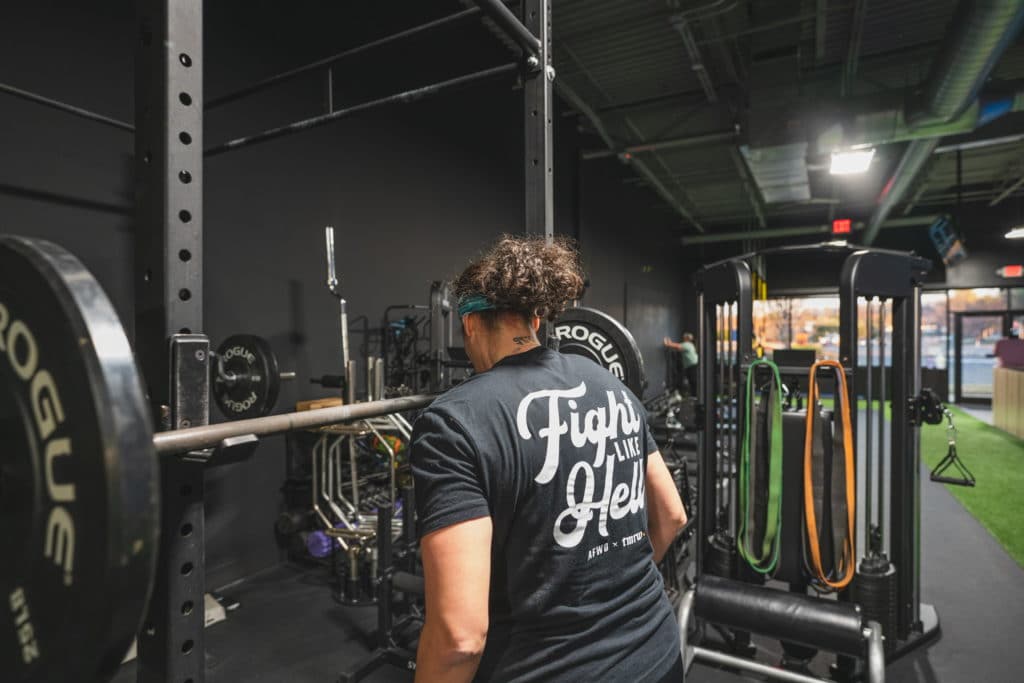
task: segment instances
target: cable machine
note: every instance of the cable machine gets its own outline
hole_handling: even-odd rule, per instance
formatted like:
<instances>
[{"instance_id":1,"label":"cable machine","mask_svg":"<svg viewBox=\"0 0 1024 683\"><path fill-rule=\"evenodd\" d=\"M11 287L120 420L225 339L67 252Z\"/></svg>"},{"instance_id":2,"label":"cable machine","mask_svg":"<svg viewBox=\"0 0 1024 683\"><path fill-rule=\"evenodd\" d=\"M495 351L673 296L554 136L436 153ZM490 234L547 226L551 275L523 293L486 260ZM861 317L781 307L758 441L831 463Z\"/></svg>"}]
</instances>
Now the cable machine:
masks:
<instances>
[{"instance_id":1,"label":"cable machine","mask_svg":"<svg viewBox=\"0 0 1024 683\"><path fill-rule=\"evenodd\" d=\"M865 672L868 680L882 680L885 666L877 660L897 656L938 633L938 613L920 597L920 466L918 449L920 416L920 284L931 263L913 254L832 244L767 249L708 265L698 273L699 338L702 368L699 384L699 479L695 589L680 607L682 624L695 615L703 627L691 654L700 659L765 673L753 659L752 633L782 641L786 680L820 680L788 669L804 670L820 648L838 654L832 674L843 679ZM793 361L805 352L780 353L775 360L759 357L753 346L752 260L782 255L827 255L845 256L839 279L840 319L838 360ZM807 408L794 410L792 397L785 397L783 414L778 415L784 384L808 386ZM705 626L711 626L725 639L725 651L704 647ZM832 393L832 408L820 397ZM767 586L780 581L788 591Z\"/></svg>"}]
</instances>

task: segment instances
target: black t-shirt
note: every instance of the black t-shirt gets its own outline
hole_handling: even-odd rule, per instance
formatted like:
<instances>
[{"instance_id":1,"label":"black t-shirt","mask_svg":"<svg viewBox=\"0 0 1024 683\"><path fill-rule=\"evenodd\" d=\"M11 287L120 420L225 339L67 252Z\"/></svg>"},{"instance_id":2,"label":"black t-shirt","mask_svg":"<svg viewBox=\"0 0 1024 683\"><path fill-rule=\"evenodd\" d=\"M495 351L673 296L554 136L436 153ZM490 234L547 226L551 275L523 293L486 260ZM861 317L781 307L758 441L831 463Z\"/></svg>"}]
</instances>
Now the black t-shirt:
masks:
<instances>
[{"instance_id":1,"label":"black t-shirt","mask_svg":"<svg viewBox=\"0 0 1024 683\"><path fill-rule=\"evenodd\" d=\"M658 681L679 658L679 634L648 539L645 482L647 455L658 450L649 432L642 404L618 379L589 359L539 348L511 356L439 397L416 421L411 452L420 536L463 521L488 516L492 518L490 629L477 681L636 681Z\"/></svg>"}]
</instances>

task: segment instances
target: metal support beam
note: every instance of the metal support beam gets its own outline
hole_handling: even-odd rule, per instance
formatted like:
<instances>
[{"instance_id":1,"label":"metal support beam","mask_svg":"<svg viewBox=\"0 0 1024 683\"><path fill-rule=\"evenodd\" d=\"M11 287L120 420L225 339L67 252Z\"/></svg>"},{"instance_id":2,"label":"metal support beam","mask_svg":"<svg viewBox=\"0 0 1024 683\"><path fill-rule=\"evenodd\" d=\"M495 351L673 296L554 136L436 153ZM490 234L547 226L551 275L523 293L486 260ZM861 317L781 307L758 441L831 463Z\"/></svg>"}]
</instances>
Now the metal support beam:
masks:
<instances>
[{"instance_id":1,"label":"metal support beam","mask_svg":"<svg viewBox=\"0 0 1024 683\"><path fill-rule=\"evenodd\" d=\"M820 62L824 59L826 50L827 8L827 0L816 0L816 12L814 17L815 23L815 61Z\"/></svg>"},{"instance_id":2,"label":"metal support beam","mask_svg":"<svg viewBox=\"0 0 1024 683\"><path fill-rule=\"evenodd\" d=\"M886 184L878 200L877 205L862 236L862 244L869 246L873 243L881 227L896 204L903 196L920 171L928 161L938 144L939 138L914 140L910 142L894 173Z\"/></svg>"},{"instance_id":3,"label":"metal support beam","mask_svg":"<svg viewBox=\"0 0 1024 683\"><path fill-rule=\"evenodd\" d=\"M670 22L680 35L690 61L690 67L696 76L702 88L709 103L714 104L718 102L718 97L713 84L703 61L702 55L694 37L686 14L681 14L670 17Z\"/></svg>"},{"instance_id":4,"label":"metal support beam","mask_svg":"<svg viewBox=\"0 0 1024 683\"><path fill-rule=\"evenodd\" d=\"M735 146L731 146L729 151L735 166L742 180L742 184L750 202L753 210L758 220L758 224L761 229L766 228L766 220L764 214L762 203L762 199L756 187L756 183L751 176L749 169L746 163L741 157Z\"/></svg>"},{"instance_id":5,"label":"metal support beam","mask_svg":"<svg viewBox=\"0 0 1024 683\"><path fill-rule=\"evenodd\" d=\"M522 21L500 0L475 0L476 4L482 9L487 16L493 20L500 30L518 45L527 56L535 56L541 64L547 63L542 59L541 53L551 48L548 43L546 22L541 22L542 18L549 15L544 12L539 3L529 0L524 3L524 20Z\"/></svg>"},{"instance_id":6,"label":"metal support beam","mask_svg":"<svg viewBox=\"0 0 1024 683\"><path fill-rule=\"evenodd\" d=\"M541 234L550 239L554 236L553 185L553 85L555 74L551 61L551 0L525 0L522 7L524 23L520 23L500 0L477 0L488 13L497 12L514 20L514 26L507 17L499 25L514 38L524 31L538 42L533 56L536 64L527 59L527 71L524 82L524 137L525 215L525 232L535 234ZM521 43L525 50L528 45Z\"/></svg>"},{"instance_id":7,"label":"metal support beam","mask_svg":"<svg viewBox=\"0 0 1024 683\"><path fill-rule=\"evenodd\" d=\"M989 207L993 207L1000 203L1015 192L1024 185L1024 175L1012 183L1001 192L989 203Z\"/></svg>"},{"instance_id":8,"label":"metal support beam","mask_svg":"<svg viewBox=\"0 0 1024 683\"><path fill-rule=\"evenodd\" d=\"M662 106L677 103L681 107L698 106L706 103L706 97L703 90L686 90L632 100L617 102L594 109L599 115L633 109ZM719 90L727 97L732 98L740 93L737 86L730 84L723 84ZM567 112L569 116L575 112Z\"/></svg>"},{"instance_id":9,"label":"metal support beam","mask_svg":"<svg viewBox=\"0 0 1024 683\"><path fill-rule=\"evenodd\" d=\"M638 171L663 199L702 234L705 230L702 225L683 205L674 195L661 181L643 160L637 159L632 159L629 164Z\"/></svg>"},{"instance_id":10,"label":"metal support beam","mask_svg":"<svg viewBox=\"0 0 1024 683\"><path fill-rule=\"evenodd\" d=\"M613 149L597 150L586 150L581 153L581 159L586 160L615 157L625 154L633 155L669 149L676 149L703 146L726 142L734 142L738 136L738 130L729 130L674 138L630 145L617 150Z\"/></svg>"},{"instance_id":11,"label":"metal support beam","mask_svg":"<svg viewBox=\"0 0 1024 683\"><path fill-rule=\"evenodd\" d=\"M1024 134L1017 134L993 138L966 141L937 147L934 153L935 155L959 151L965 151L995 146L1014 144L1024 141Z\"/></svg>"},{"instance_id":12,"label":"metal support beam","mask_svg":"<svg viewBox=\"0 0 1024 683\"><path fill-rule=\"evenodd\" d=\"M819 224L821 225L798 226L729 232L719 232L703 235L681 237L682 246L689 246L701 244L732 242L747 240L768 239L826 234L831 234L831 224ZM923 215L887 220L882 227L886 228L913 227L931 225L937 219L939 215ZM851 226L854 231L864 230L867 225L863 222L857 222Z\"/></svg>"},{"instance_id":13,"label":"metal support beam","mask_svg":"<svg viewBox=\"0 0 1024 683\"><path fill-rule=\"evenodd\" d=\"M916 207L921 198L926 191L929 185L929 178L925 177L919 185L911 198L907 203L902 214L905 216L909 215Z\"/></svg>"},{"instance_id":14,"label":"metal support beam","mask_svg":"<svg viewBox=\"0 0 1024 683\"><path fill-rule=\"evenodd\" d=\"M841 84L841 96L849 95L852 89L857 72L867 3L866 0L856 0L854 5L849 39L847 52L844 64L843 78Z\"/></svg>"},{"instance_id":15,"label":"metal support beam","mask_svg":"<svg viewBox=\"0 0 1024 683\"><path fill-rule=\"evenodd\" d=\"M116 204L63 194L40 189L0 183L0 194L36 201L119 215L134 215L135 211L134 206Z\"/></svg>"},{"instance_id":16,"label":"metal support beam","mask_svg":"<svg viewBox=\"0 0 1024 683\"><path fill-rule=\"evenodd\" d=\"M555 88L559 95L589 121L603 141L611 149L617 148L617 144L593 109L565 82L560 80L555 82ZM696 219L666 187L641 159L633 158L628 160L632 168L636 170L645 181L651 185L660 196L690 224L700 232L704 233L704 228Z\"/></svg>"},{"instance_id":17,"label":"metal support beam","mask_svg":"<svg viewBox=\"0 0 1024 683\"><path fill-rule=\"evenodd\" d=\"M71 114L84 119L100 123L111 127L130 132L134 131L134 125L72 105L8 85L0 83L0 91L18 98Z\"/></svg>"},{"instance_id":18,"label":"metal support beam","mask_svg":"<svg viewBox=\"0 0 1024 683\"><path fill-rule=\"evenodd\" d=\"M451 79L380 98L264 131L253 135L235 139L213 146L205 150L205 157L214 156L240 148L286 136L290 134L321 126L351 115L391 104L405 104L481 80L515 72L519 68L517 64L507 64L456 77Z\"/></svg>"},{"instance_id":19,"label":"metal support beam","mask_svg":"<svg viewBox=\"0 0 1024 683\"><path fill-rule=\"evenodd\" d=\"M262 80L256 83L208 100L205 109L210 110L259 92L271 86L293 79L298 76L317 70L329 67L337 62L350 57L460 21L480 15L480 8L472 7L438 19L358 46Z\"/></svg>"},{"instance_id":20,"label":"metal support beam","mask_svg":"<svg viewBox=\"0 0 1024 683\"><path fill-rule=\"evenodd\" d=\"M191 362L204 365L209 358L169 356L169 339L177 333L199 333L202 327L203 125L203 3L183 0L137 0L135 110L135 138L137 217L135 260L135 352L147 384L157 424L166 429L174 421L180 426L202 424L208 417L207 398L177 380L191 375ZM176 459L165 463L161 475L162 540L151 600L139 638L138 683L184 682L203 683L205 677L204 618L205 566L204 552L203 467Z\"/></svg>"}]
</instances>

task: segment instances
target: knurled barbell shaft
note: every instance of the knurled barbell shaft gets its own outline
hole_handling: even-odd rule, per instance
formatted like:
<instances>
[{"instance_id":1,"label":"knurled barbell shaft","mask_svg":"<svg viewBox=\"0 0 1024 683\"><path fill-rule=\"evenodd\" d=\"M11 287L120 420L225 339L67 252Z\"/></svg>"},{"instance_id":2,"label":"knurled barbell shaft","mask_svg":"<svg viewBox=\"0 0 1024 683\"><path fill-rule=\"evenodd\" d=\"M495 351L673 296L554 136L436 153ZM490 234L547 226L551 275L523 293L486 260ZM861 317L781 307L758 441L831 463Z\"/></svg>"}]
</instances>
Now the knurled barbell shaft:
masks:
<instances>
[{"instance_id":1,"label":"knurled barbell shaft","mask_svg":"<svg viewBox=\"0 0 1024 683\"><path fill-rule=\"evenodd\" d=\"M227 438L248 435L263 436L306 429L312 429L328 425L381 416L425 407L435 399L437 395L415 395L404 397L294 412L204 426L161 432L154 435L153 441L156 452L161 455L180 453L214 447Z\"/></svg>"}]
</instances>

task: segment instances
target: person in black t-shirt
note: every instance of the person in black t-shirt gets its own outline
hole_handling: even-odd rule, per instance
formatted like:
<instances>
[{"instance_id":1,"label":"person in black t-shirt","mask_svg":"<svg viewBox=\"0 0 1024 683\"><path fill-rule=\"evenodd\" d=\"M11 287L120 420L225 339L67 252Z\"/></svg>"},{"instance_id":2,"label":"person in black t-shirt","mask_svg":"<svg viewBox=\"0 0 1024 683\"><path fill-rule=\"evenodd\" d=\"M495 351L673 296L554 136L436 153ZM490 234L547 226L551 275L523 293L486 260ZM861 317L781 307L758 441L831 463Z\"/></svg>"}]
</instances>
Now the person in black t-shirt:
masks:
<instances>
[{"instance_id":1,"label":"person in black t-shirt","mask_svg":"<svg viewBox=\"0 0 1024 683\"><path fill-rule=\"evenodd\" d=\"M461 274L454 283L467 353L477 374L438 398L415 422L411 453L426 590L426 616L418 647L416 680L429 682L488 681L621 681L655 683L682 678L678 628L656 565L687 520L679 495L649 431L641 401L608 371L582 356L560 354L541 345L536 334L542 318L552 319L583 291L577 252L568 241L505 237Z\"/></svg>"}]
</instances>

